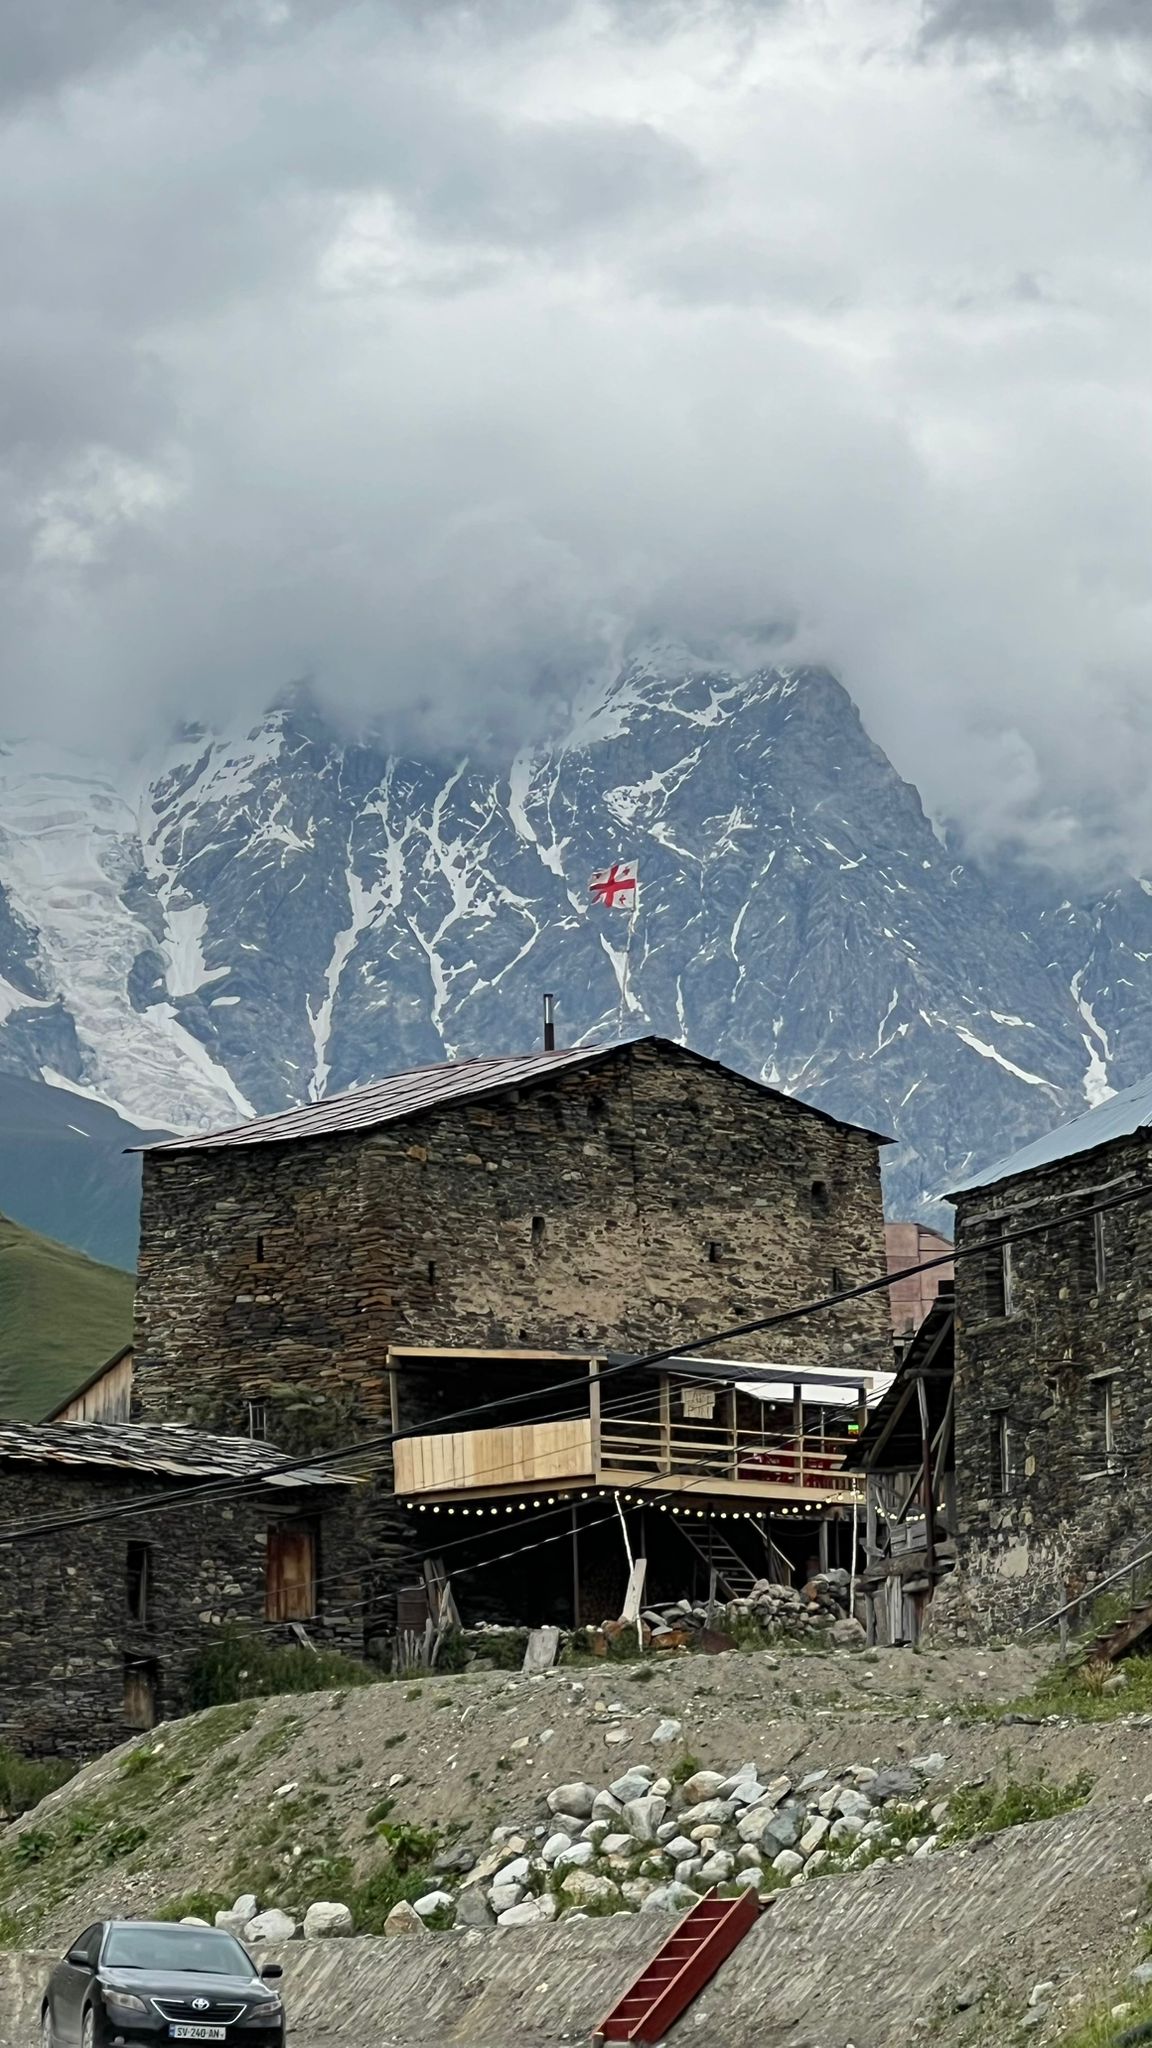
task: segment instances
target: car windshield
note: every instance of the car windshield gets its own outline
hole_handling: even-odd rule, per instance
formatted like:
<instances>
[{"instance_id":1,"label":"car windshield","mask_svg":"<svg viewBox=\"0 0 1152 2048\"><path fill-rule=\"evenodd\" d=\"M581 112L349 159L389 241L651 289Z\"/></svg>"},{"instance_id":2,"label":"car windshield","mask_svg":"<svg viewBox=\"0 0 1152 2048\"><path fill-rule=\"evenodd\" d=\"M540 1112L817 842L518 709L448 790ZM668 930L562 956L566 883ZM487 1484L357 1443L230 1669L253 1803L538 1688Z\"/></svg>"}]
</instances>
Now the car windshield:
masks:
<instances>
[{"instance_id":1,"label":"car windshield","mask_svg":"<svg viewBox=\"0 0 1152 2048\"><path fill-rule=\"evenodd\" d=\"M251 1977L252 1966L246 1954L231 1936L220 1932L178 1926L164 1927L122 1925L110 1929L104 1955L105 1964L121 1968Z\"/></svg>"}]
</instances>

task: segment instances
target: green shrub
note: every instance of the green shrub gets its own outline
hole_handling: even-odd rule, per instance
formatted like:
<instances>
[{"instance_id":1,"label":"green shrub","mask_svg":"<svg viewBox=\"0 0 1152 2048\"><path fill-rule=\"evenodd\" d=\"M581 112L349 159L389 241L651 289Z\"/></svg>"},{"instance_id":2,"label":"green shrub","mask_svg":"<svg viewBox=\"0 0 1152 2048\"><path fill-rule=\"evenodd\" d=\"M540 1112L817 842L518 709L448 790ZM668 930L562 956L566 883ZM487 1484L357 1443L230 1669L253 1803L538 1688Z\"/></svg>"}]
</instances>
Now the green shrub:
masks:
<instances>
[{"instance_id":1,"label":"green shrub","mask_svg":"<svg viewBox=\"0 0 1152 2048\"><path fill-rule=\"evenodd\" d=\"M233 1895L206 1891L193 1891L170 1900L156 1909L153 1918L162 1921L176 1922L188 1918L204 1919L210 1925L214 1924L216 1912L230 1910Z\"/></svg>"},{"instance_id":2,"label":"green shrub","mask_svg":"<svg viewBox=\"0 0 1152 2048\"><path fill-rule=\"evenodd\" d=\"M219 1704L289 1693L305 1693L366 1685L378 1681L379 1674L338 1652L316 1652L294 1647L275 1647L227 1632L194 1660L190 1677L191 1706L195 1710Z\"/></svg>"},{"instance_id":3,"label":"green shrub","mask_svg":"<svg viewBox=\"0 0 1152 2048\"><path fill-rule=\"evenodd\" d=\"M1043 1770L1024 1778L1009 1778L1001 1784L962 1787L950 1798L949 1813L939 1837L941 1845L1016 1826L1054 1818L1082 1806L1091 1794L1092 1779L1082 1772L1063 1786L1051 1783Z\"/></svg>"},{"instance_id":4,"label":"green shrub","mask_svg":"<svg viewBox=\"0 0 1152 2048\"><path fill-rule=\"evenodd\" d=\"M0 1812L9 1817L15 1817L31 1809L75 1774L76 1766L56 1759L37 1761L25 1758L0 1744Z\"/></svg>"}]
</instances>

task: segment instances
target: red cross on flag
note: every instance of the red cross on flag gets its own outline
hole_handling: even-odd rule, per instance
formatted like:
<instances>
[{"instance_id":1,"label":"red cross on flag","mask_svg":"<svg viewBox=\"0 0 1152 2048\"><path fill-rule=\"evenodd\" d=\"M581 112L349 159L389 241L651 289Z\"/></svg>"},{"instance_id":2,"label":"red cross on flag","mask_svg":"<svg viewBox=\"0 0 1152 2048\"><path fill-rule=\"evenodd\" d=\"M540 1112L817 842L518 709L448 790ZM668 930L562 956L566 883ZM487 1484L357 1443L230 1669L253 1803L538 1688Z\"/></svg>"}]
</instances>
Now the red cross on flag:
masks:
<instances>
[{"instance_id":1,"label":"red cross on flag","mask_svg":"<svg viewBox=\"0 0 1152 2048\"><path fill-rule=\"evenodd\" d=\"M632 909L636 903L638 888L638 864L634 862L615 862L608 868L592 873L589 886L592 899L607 909Z\"/></svg>"}]
</instances>

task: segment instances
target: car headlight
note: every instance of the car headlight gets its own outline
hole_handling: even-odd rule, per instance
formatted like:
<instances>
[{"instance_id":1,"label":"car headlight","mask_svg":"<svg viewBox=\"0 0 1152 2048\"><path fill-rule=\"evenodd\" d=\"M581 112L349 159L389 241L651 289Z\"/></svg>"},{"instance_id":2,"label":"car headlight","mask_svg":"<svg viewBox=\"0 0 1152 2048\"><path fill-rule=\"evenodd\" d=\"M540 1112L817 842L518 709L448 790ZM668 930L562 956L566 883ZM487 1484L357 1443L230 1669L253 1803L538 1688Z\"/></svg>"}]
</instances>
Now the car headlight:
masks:
<instances>
[{"instance_id":1,"label":"car headlight","mask_svg":"<svg viewBox=\"0 0 1152 2048\"><path fill-rule=\"evenodd\" d=\"M145 2000L128 1991L106 1986L105 1993L105 2003L116 2010L136 2013L145 2013L148 2009Z\"/></svg>"},{"instance_id":2,"label":"car headlight","mask_svg":"<svg viewBox=\"0 0 1152 2048\"><path fill-rule=\"evenodd\" d=\"M250 2007L246 2016L248 2020L266 2020L279 2018L281 2013L281 2003L279 1998L272 1998Z\"/></svg>"}]
</instances>

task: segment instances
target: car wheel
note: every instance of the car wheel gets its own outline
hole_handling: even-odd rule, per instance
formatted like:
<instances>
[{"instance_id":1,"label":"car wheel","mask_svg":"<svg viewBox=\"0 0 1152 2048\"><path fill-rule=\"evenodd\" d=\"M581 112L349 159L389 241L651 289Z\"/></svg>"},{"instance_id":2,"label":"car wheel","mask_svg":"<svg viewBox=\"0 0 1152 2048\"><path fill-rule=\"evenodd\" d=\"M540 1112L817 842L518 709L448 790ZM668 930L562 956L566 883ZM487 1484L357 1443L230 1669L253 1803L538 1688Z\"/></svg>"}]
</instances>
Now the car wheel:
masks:
<instances>
[{"instance_id":1,"label":"car wheel","mask_svg":"<svg viewBox=\"0 0 1152 2048\"><path fill-rule=\"evenodd\" d=\"M50 2009L45 2005L41 2020L41 2048L56 2048L56 2039L53 2027Z\"/></svg>"},{"instance_id":2,"label":"car wheel","mask_svg":"<svg viewBox=\"0 0 1152 2048\"><path fill-rule=\"evenodd\" d=\"M84 2013L82 2027L82 2048L98 2048L99 2039L96 2014L92 2008L88 2007Z\"/></svg>"}]
</instances>

